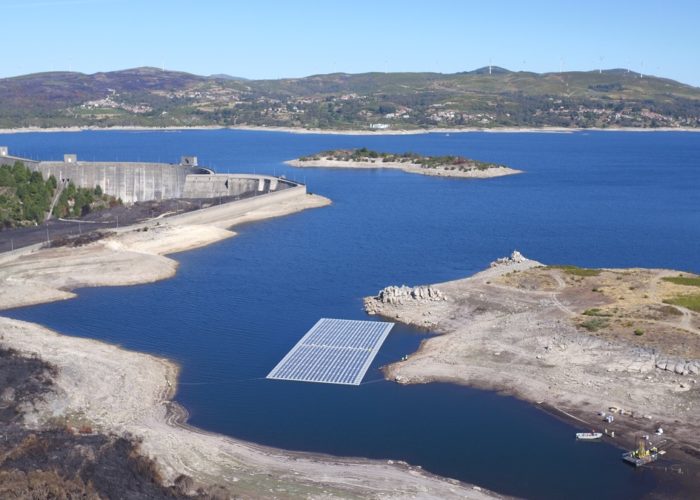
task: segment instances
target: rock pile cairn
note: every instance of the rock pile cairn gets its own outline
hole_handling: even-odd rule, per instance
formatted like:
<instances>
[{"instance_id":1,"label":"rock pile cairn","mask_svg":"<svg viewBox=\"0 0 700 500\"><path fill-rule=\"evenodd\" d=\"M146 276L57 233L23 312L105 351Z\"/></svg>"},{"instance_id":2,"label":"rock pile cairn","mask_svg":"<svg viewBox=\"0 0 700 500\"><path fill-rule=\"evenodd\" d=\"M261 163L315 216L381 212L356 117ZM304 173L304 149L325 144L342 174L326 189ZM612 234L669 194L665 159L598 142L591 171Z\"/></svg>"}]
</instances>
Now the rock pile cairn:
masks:
<instances>
[{"instance_id":1,"label":"rock pile cairn","mask_svg":"<svg viewBox=\"0 0 700 500\"><path fill-rule=\"evenodd\" d=\"M491 262L490 267L495 267L506 266L514 264L519 264L524 262L528 260L518 251L515 249L509 257L503 257Z\"/></svg>"}]
</instances>

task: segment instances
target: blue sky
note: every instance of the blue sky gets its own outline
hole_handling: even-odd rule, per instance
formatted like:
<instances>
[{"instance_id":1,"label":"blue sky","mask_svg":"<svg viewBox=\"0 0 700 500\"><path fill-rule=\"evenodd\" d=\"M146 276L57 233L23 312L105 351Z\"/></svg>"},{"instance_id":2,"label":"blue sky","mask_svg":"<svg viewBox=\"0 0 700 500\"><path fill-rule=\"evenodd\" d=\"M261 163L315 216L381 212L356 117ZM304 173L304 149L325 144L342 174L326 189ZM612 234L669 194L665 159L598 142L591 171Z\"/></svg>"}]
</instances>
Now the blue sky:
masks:
<instances>
[{"instance_id":1,"label":"blue sky","mask_svg":"<svg viewBox=\"0 0 700 500\"><path fill-rule=\"evenodd\" d=\"M296 77L328 72L403 71L457 72L492 64L515 70L549 71L568 70L626 67L700 86L700 1L613 1L562 1L356 0L350 1L192 0L0 0L0 13L4 21L1 77L34 72L69 69L89 73L149 65L203 74L223 73L250 78Z\"/></svg>"}]
</instances>

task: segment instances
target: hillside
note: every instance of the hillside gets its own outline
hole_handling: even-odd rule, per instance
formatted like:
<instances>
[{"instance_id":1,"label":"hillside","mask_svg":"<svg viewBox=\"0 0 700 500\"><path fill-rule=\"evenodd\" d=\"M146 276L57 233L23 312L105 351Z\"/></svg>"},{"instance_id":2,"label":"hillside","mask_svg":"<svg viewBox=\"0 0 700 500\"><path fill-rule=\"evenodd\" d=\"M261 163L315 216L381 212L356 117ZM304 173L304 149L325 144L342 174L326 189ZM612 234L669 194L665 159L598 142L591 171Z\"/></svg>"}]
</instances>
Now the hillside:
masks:
<instances>
[{"instance_id":1,"label":"hillside","mask_svg":"<svg viewBox=\"0 0 700 500\"><path fill-rule=\"evenodd\" d=\"M0 128L86 126L170 126L237 125L337 129L375 129L537 127L700 127L700 89L668 79L640 75L621 68L605 71L549 73L514 72L495 67L454 74L424 73L381 73L316 75L303 78L272 80L249 80L223 75L202 76L153 68L141 68L88 75L72 72L43 73L0 79Z\"/></svg>"}]
</instances>

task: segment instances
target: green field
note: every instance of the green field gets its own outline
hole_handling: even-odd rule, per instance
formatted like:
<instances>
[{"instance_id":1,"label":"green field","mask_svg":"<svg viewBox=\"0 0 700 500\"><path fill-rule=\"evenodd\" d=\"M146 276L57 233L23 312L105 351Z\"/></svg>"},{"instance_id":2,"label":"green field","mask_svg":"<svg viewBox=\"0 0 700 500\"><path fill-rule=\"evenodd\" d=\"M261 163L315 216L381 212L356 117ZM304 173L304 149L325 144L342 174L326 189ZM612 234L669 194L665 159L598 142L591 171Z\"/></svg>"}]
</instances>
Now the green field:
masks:
<instances>
[{"instance_id":1,"label":"green field","mask_svg":"<svg viewBox=\"0 0 700 500\"><path fill-rule=\"evenodd\" d=\"M700 312L700 294L694 294L690 295L680 295L663 301L664 303L671 304L683 307L691 310L696 312Z\"/></svg>"}]
</instances>

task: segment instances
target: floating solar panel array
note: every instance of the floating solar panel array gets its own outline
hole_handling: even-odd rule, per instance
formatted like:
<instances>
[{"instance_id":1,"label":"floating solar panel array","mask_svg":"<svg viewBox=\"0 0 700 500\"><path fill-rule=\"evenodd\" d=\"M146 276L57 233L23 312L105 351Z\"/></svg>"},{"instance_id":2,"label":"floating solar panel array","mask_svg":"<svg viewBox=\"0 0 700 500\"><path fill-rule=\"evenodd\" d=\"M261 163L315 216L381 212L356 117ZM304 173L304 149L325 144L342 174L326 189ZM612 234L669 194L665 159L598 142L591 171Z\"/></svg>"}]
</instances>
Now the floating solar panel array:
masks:
<instances>
[{"instance_id":1,"label":"floating solar panel array","mask_svg":"<svg viewBox=\"0 0 700 500\"><path fill-rule=\"evenodd\" d=\"M368 369L394 324L385 322L332 319L322 318L317 322L266 377L272 379L350 385L359 385Z\"/></svg>"}]
</instances>

